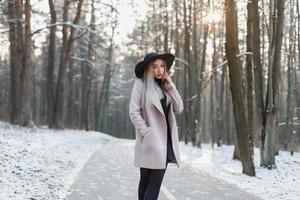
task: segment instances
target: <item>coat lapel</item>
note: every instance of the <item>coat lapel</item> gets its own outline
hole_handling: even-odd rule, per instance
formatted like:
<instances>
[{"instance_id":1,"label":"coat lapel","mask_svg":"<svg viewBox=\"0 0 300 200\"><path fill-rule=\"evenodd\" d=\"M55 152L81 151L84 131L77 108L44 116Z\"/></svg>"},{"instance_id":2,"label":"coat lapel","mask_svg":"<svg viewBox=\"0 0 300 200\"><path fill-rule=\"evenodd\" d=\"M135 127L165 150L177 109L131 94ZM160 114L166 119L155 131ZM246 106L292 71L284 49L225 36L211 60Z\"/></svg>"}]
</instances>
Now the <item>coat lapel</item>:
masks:
<instances>
[{"instance_id":1,"label":"coat lapel","mask_svg":"<svg viewBox=\"0 0 300 200\"><path fill-rule=\"evenodd\" d=\"M164 113L160 100L158 95L156 91L155 90L155 94L152 96L151 101L154 106L160 111L163 116L164 114Z\"/></svg>"}]
</instances>

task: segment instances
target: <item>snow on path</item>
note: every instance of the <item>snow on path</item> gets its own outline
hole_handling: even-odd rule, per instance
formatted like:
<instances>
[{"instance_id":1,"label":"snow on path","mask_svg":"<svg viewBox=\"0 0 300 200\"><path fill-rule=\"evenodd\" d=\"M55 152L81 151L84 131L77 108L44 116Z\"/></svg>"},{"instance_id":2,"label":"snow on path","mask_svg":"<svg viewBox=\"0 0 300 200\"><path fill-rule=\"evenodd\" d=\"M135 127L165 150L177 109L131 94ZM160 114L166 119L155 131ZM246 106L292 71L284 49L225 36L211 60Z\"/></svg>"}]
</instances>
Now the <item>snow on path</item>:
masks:
<instances>
[{"instance_id":1,"label":"snow on path","mask_svg":"<svg viewBox=\"0 0 300 200\"><path fill-rule=\"evenodd\" d=\"M63 130L50 130L45 127L37 128L27 128L16 126L0 121L0 200L23 200L27 199L34 200L61 200L71 193L79 198L86 192L92 191L89 195L94 195L107 199L120 199L120 193L126 197L122 200L132 200L136 199L139 176L139 169L133 167L133 158L134 140L118 139L103 133L93 131ZM197 200L213 193L214 198L206 197L210 199L219 199L218 196L224 196L231 197L237 190L237 194L249 195L243 190L267 200L300 200L300 153L296 152L294 156L290 156L288 152L280 151L276 159L277 169L269 170L259 166L259 149L255 148L254 155L257 177L250 177L241 173L242 169L240 161L232 160L233 146L226 146L211 148L210 144L203 144L201 149L180 142L180 149L182 164L181 169L173 164L169 164L161 190L160 200L182 200L186 199ZM80 188L80 180L83 181Z\"/></svg>"},{"instance_id":2,"label":"snow on path","mask_svg":"<svg viewBox=\"0 0 300 200\"><path fill-rule=\"evenodd\" d=\"M0 200L48 200L61 199L65 198L68 189L71 185L84 164L94 152L98 148L111 137L100 132L67 130L51 130L44 128L26 128L13 125L0 121Z\"/></svg>"},{"instance_id":3,"label":"snow on path","mask_svg":"<svg viewBox=\"0 0 300 200\"><path fill-rule=\"evenodd\" d=\"M96 151L85 165L70 190L70 194L67 198L67 200L133 200L137 199L137 192L139 177L139 168L135 168L133 165L133 158L134 140L120 139L115 138L111 140ZM187 165L183 163L179 169L175 164L169 164L164 178L159 197L159 200L205 200L210 199L221 200L251 200L260 199L236 187L218 179L213 178L207 174L201 173L194 171Z\"/></svg>"},{"instance_id":4,"label":"snow on path","mask_svg":"<svg viewBox=\"0 0 300 200\"><path fill-rule=\"evenodd\" d=\"M210 144L203 144L201 149L194 147L189 143L189 145L184 144L184 142L180 142L180 149L182 161L198 171L203 171L214 177L221 179L242 189L267 200L300 200L300 152L295 152L293 157L286 151L279 151L279 155L275 157L277 168L270 170L266 168L260 167L260 155L259 148L254 148L254 161L256 173L256 177L251 177L242 173L242 166L240 161L232 159L234 149L234 145L224 145L220 147L215 146L213 149Z\"/></svg>"}]
</instances>

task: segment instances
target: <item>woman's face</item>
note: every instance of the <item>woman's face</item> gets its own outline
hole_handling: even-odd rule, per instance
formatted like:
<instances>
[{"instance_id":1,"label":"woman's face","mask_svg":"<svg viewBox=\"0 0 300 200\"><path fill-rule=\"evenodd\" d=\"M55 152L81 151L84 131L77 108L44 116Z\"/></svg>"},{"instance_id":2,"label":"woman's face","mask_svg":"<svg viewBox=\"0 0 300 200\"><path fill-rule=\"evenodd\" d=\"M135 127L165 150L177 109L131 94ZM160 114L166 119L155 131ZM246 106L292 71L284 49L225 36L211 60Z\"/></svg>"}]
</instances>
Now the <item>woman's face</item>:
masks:
<instances>
[{"instance_id":1,"label":"woman's face","mask_svg":"<svg viewBox=\"0 0 300 200\"><path fill-rule=\"evenodd\" d=\"M150 65L150 69L149 67L150 73L152 73L154 76L154 78L161 79L166 69L166 65L164 60L160 59L158 59L154 60Z\"/></svg>"}]
</instances>

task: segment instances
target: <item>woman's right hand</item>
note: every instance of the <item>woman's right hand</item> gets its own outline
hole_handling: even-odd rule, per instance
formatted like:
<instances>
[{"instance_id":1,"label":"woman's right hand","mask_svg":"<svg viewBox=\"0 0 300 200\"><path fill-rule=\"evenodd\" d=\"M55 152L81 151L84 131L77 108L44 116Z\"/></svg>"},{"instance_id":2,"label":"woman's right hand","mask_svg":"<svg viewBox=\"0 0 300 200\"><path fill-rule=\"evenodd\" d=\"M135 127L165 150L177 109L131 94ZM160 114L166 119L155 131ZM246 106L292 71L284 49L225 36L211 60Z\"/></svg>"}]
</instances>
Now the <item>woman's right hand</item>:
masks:
<instances>
[{"instance_id":1,"label":"woman's right hand","mask_svg":"<svg viewBox=\"0 0 300 200\"><path fill-rule=\"evenodd\" d=\"M141 79L136 79L133 86L132 90L131 95L129 106L129 116L134 126L137 130L139 135L141 136L145 136L143 135L147 134L148 130L145 120L143 118L141 110L142 91L143 87L143 83Z\"/></svg>"}]
</instances>

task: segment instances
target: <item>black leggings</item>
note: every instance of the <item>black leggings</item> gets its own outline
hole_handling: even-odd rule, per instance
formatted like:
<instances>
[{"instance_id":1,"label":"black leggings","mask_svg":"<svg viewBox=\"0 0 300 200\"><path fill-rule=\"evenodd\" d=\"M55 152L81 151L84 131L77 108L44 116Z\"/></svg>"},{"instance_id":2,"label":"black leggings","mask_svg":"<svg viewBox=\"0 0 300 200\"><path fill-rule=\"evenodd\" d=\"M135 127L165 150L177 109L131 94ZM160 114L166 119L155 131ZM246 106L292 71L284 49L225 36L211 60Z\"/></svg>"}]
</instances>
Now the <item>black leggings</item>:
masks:
<instances>
[{"instance_id":1,"label":"black leggings","mask_svg":"<svg viewBox=\"0 0 300 200\"><path fill-rule=\"evenodd\" d=\"M162 182L166 169L156 169L140 168L140 180L138 188L138 196L139 200L157 200L159 195L160 189ZM167 163L166 166L167 168Z\"/></svg>"}]
</instances>

